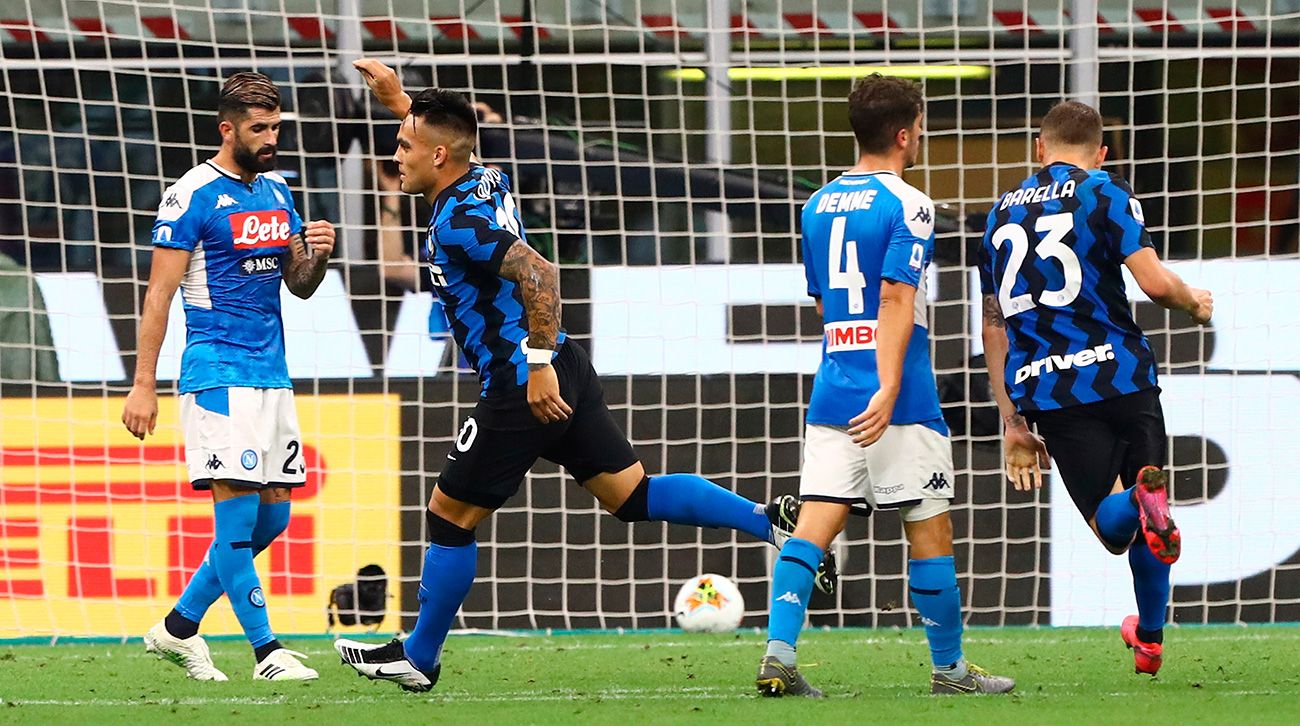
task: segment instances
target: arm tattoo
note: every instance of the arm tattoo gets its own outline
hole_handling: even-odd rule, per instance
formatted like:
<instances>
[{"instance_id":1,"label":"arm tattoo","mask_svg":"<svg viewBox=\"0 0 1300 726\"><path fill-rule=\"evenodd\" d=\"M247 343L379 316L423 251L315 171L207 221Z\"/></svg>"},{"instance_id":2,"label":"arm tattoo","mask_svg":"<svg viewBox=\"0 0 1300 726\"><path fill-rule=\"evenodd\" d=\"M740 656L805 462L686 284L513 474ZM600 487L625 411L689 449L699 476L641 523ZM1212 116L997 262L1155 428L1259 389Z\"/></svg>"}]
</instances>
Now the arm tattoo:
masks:
<instances>
[{"instance_id":1,"label":"arm tattoo","mask_svg":"<svg viewBox=\"0 0 1300 726\"><path fill-rule=\"evenodd\" d=\"M515 241L507 251L499 269L500 276L515 282L520 288L528 321L529 343L531 348L554 350L559 331L561 304L558 269L523 241Z\"/></svg>"},{"instance_id":2,"label":"arm tattoo","mask_svg":"<svg viewBox=\"0 0 1300 726\"><path fill-rule=\"evenodd\" d=\"M1020 428L1028 428L1027 422L1023 415L1017 412L1003 418L1005 429Z\"/></svg>"},{"instance_id":3,"label":"arm tattoo","mask_svg":"<svg viewBox=\"0 0 1300 726\"><path fill-rule=\"evenodd\" d=\"M1001 311L996 295L985 295L983 298L983 318L984 322L997 328L1005 328L1005 320Z\"/></svg>"},{"instance_id":4,"label":"arm tattoo","mask_svg":"<svg viewBox=\"0 0 1300 726\"><path fill-rule=\"evenodd\" d=\"M294 295L305 299L313 294L323 279L328 263L328 256L322 255L307 256L306 242L300 233L292 237L289 242L289 249L284 255L282 276L286 286Z\"/></svg>"}]
</instances>

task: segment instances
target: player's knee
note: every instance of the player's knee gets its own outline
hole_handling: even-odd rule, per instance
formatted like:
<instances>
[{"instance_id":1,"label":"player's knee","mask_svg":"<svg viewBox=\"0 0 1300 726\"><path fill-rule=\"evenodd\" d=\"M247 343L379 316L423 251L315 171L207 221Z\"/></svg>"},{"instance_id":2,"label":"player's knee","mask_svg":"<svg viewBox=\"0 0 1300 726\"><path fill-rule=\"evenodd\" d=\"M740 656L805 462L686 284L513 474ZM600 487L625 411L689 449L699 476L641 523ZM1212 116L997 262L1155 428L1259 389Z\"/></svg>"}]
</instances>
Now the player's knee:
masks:
<instances>
[{"instance_id":1,"label":"player's knee","mask_svg":"<svg viewBox=\"0 0 1300 726\"><path fill-rule=\"evenodd\" d=\"M447 520L427 508L425 514L428 533L428 538L431 543L447 547L461 547L475 542L475 530L461 527Z\"/></svg>"},{"instance_id":2,"label":"player's knee","mask_svg":"<svg viewBox=\"0 0 1300 726\"><path fill-rule=\"evenodd\" d=\"M643 476L641 480L621 505L613 513L616 518L624 522L632 522L649 521L648 503L649 477Z\"/></svg>"}]
</instances>

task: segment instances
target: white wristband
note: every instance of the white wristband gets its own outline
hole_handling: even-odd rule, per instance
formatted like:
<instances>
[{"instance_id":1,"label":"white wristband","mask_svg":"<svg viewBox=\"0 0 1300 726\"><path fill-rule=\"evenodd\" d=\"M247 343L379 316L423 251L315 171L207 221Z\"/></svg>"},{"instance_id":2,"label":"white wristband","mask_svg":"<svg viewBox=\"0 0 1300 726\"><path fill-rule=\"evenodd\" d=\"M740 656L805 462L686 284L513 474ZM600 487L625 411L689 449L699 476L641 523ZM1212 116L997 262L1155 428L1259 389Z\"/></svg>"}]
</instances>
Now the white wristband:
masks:
<instances>
[{"instance_id":1,"label":"white wristband","mask_svg":"<svg viewBox=\"0 0 1300 726\"><path fill-rule=\"evenodd\" d=\"M532 365L547 365L551 363L554 351L546 349L528 348L526 355L527 364Z\"/></svg>"}]
</instances>

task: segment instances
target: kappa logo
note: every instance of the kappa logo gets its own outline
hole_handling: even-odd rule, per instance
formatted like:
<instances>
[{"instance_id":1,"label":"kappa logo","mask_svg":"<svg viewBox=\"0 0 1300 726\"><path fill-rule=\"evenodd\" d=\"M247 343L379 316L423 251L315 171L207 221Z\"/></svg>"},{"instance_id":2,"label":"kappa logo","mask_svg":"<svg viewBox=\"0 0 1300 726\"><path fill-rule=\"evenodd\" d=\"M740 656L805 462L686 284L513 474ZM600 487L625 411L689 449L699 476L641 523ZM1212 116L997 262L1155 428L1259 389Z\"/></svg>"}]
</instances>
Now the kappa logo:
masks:
<instances>
[{"instance_id":1,"label":"kappa logo","mask_svg":"<svg viewBox=\"0 0 1300 726\"><path fill-rule=\"evenodd\" d=\"M220 194L216 200L215 209L220 209L231 206L235 206L237 203L233 198L226 194Z\"/></svg>"},{"instance_id":2,"label":"kappa logo","mask_svg":"<svg viewBox=\"0 0 1300 726\"><path fill-rule=\"evenodd\" d=\"M166 197L161 206L161 209L175 208L180 209L182 206L176 193L172 192Z\"/></svg>"},{"instance_id":3,"label":"kappa logo","mask_svg":"<svg viewBox=\"0 0 1300 726\"><path fill-rule=\"evenodd\" d=\"M941 472L932 473L932 476L928 482L922 487L925 489L940 490L951 487L945 476L945 474Z\"/></svg>"},{"instance_id":4,"label":"kappa logo","mask_svg":"<svg viewBox=\"0 0 1300 726\"><path fill-rule=\"evenodd\" d=\"M214 452L210 457L205 466L210 471L215 471L224 468L224 464Z\"/></svg>"},{"instance_id":5,"label":"kappa logo","mask_svg":"<svg viewBox=\"0 0 1300 726\"><path fill-rule=\"evenodd\" d=\"M788 591L775 599L778 601L786 602L798 606L803 606L799 596L791 591Z\"/></svg>"},{"instance_id":6,"label":"kappa logo","mask_svg":"<svg viewBox=\"0 0 1300 726\"><path fill-rule=\"evenodd\" d=\"M932 221L932 217L928 208L922 207L917 212L911 219L911 221L919 221L927 224Z\"/></svg>"},{"instance_id":7,"label":"kappa logo","mask_svg":"<svg viewBox=\"0 0 1300 726\"><path fill-rule=\"evenodd\" d=\"M239 263L240 271L245 276L265 274L277 272L281 269L280 264L280 258L277 256L259 256L246 258Z\"/></svg>"},{"instance_id":8,"label":"kappa logo","mask_svg":"<svg viewBox=\"0 0 1300 726\"><path fill-rule=\"evenodd\" d=\"M925 626L932 627L939 627L940 623L937 622L924 616L920 616L920 620Z\"/></svg>"}]
</instances>

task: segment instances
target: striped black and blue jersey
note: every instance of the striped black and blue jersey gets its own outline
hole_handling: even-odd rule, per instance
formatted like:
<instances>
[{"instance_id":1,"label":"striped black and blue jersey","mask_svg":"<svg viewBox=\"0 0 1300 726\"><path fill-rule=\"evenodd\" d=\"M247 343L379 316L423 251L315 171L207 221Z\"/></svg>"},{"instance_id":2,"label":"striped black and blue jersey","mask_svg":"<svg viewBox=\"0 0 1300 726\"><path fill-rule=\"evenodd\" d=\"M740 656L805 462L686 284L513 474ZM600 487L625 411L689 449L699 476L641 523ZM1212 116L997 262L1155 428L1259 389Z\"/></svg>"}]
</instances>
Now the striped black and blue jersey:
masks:
<instances>
[{"instance_id":1,"label":"striped black and blue jersey","mask_svg":"<svg viewBox=\"0 0 1300 726\"><path fill-rule=\"evenodd\" d=\"M507 250L517 241L527 242L506 176L498 170L474 164L465 175L441 192L435 200L426 240L426 255L435 289L443 304L454 338L481 379L483 397L510 392L526 385L528 374L526 358L528 331L522 295L516 283L498 274ZM562 331L557 338L557 346L566 338Z\"/></svg>"},{"instance_id":2,"label":"striped black and blue jersey","mask_svg":"<svg viewBox=\"0 0 1300 726\"><path fill-rule=\"evenodd\" d=\"M1151 243L1140 204L1127 183L1116 175L1057 162L1046 167L1000 198L989 215L987 230L979 255L981 288L984 295L996 295L1005 322L1010 345L1005 372L1008 394L1020 411L1051 410L1102 401L1156 386L1155 360L1147 339L1132 317L1121 272L1124 259Z\"/></svg>"}]
</instances>

